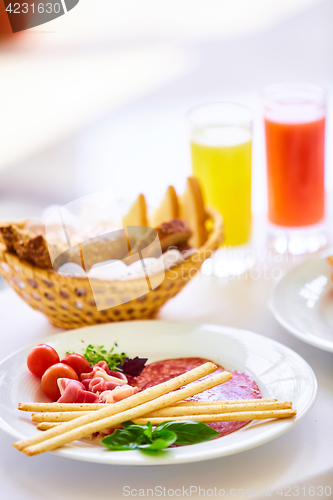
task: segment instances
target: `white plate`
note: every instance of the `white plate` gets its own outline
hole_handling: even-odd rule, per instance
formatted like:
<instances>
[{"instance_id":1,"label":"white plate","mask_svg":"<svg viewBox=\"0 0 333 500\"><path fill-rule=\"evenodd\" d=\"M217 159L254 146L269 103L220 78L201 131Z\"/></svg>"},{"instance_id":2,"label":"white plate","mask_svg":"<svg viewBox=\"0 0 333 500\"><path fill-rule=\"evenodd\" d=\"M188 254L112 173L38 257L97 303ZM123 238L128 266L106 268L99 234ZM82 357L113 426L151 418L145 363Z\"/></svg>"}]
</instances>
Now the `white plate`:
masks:
<instances>
[{"instance_id":1,"label":"white plate","mask_svg":"<svg viewBox=\"0 0 333 500\"><path fill-rule=\"evenodd\" d=\"M158 457L151 457L137 451L110 452L101 446L76 442L55 452L64 457L107 464L136 465L172 464L199 461L228 455L243 451L265 443L292 429L309 411L314 403L317 391L317 384L315 376L309 365L297 354L288 348L276 342L248 331L221 326L159 321L145 321L99 325L71 331L48 337L42 341L54 347L61 357L68 350L82 352L82 341L111 347L116 340L120 351L124 351L130 356L148 357L150 362L167 358L197 356L208 358L222 365L227 369L237 369L248 373L256 380L263 397L277 398L282 401L292 401L298 413L296 418L271 421L256 421L233 433L213 441L173 449ZM0 365L0 428L19 439L34 435L37 431L29 420L30 414L17 411L18 402L43 400L38 379L28 373L26 366L26 357L32 345L6 358Z\"/></svg>"},{"instance_id":2,"label":"white plate","mask_svg":"<svg viewBox=\"0 0 333 500\"><path fill-rule=\"evenodd\" d=\"M270 299L269 306L275 317L290 333L307 343L333 353L333 298L332 267L327 261L327 256L333 255L333 248L325 251L318 256L303 263L289 271L276 286Z\"/></svg>"}]
</instances>

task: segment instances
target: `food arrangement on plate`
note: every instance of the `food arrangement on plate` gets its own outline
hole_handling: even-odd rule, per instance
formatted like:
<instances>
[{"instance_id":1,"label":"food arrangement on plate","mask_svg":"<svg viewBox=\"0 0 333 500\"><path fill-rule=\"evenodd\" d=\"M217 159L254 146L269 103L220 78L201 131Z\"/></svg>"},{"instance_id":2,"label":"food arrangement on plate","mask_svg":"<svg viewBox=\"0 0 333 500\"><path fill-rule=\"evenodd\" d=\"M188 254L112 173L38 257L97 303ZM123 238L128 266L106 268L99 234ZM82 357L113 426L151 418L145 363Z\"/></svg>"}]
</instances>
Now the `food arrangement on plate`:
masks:
<instances>
[{"instance_id":1,"label":"food arrangement on plate","mask_svg":"<svg viewBox=\"0 0 333 500\"><path fill-rule=\"evenodd\" d=\"M41 387L44 393L52 402L41 402L19 403L18 410L33 412L32 421L38 423L37 429L45 432L14 443L15 447L29 456L53 450L78 439L89 438L111 450L140 450L154 452L173 446L198 443L227 435L243 427L250 421L255 420L290 418L296 415L291 402L279 402L274 398L262 398L259 388L251 376L238 370L227 371L221 366L201 357L186 357L162 360L147 364L148 359L138 357L130 358L124 353L116 354L114 345L109 351L102 346L88 345L83 355L79 353L68 353L61 361L56 351L49 345L38 345L31 350L27 358L27 365L31 373L41 378Z\"/></svg>"},{"instance_id":2,"label":"food arrangement on plate","mask_svg":"<svg viewBox=\"0 0 333 500\"><path fill-rule=\"evenodd\" d=\"M3 224L0 228L0 271L6 281L29 305L45 314L53 324L67 329L99 323L148 318L152 317L165 302L176 295L201 267L202 262L215 251L223 239L223 224L221 215L215 210L204 206L203 198L198 181L193 177L189 177L183 195L179 197L170 185L157 210L149 216L144 195L140 195L122 220L124 228L139 227L143 230L119 239L118 243L110 236L102 235L101 222L93 227L87 227L85 237L94 243L74 245L69 251L63 251L62 245L66 248L57 231L46 239L43 224L32 220ZM148 225L151 224L159 238L162 255L143 255L151 286L147 285L146 272L142 269L140 253L143 248L148 248L152 238L152 230ZM103 275L105 267L92 266L95 262L111 261L115 258L122 261L117 267L113 266L113 275ZM60 255L56 266L52 258L53 254ZM110 247L115 254L110 254Z\"/></svg>"}]
</instances>

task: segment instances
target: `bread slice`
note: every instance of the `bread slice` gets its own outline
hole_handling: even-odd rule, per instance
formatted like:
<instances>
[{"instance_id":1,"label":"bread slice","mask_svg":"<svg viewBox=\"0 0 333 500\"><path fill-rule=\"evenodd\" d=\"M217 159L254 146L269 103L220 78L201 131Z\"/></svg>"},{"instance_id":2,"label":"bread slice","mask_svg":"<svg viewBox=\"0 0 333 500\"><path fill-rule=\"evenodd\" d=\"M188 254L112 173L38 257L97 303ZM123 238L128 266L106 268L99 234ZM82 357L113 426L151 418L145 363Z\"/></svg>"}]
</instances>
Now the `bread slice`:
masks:
<instances>
[{"instance_id":1,"label":"bread slice","mask_svg":"<svg viewBox=\"0 0 333 500\"><path fill-rule=\"evenodd\" d=\"M208 235L205 224L207 217L204 206L204 202L202 192L198 180L192 176L188 177L184 193L181 198L180 203L180 218L186 221L193 233L188 242L192 247L198 248L204 244L207 239Z\"/></svg>"},{"instance_id":2,"label":"bread slice","mask_svg":"<svg viewBox=\"0 0 333 500\"><path fill-rule=\"evenodd\" d=\"M14 246L18 241L24 240L28 238L28 234L20 228L15 224L9 224L0 227L0 242L4 244L9 251L15 251Z\"/></svg>"},{"instance_id":3,"label":"bread slice","mask_svg":"<svg viewBox=\"0 0 333 500\"><path fill-rule=\"evenodd\" d=\"M175 190L173 186L169 186L167 189L165 194L159 206L152 215L151 219L151 223L152 227L158 226L165 222L175 219L178 219L179 215L179 207L178 198Z\"/></svg>"},{"instance_id":4,"label":"bread slice","mask_svg":"<svg viewBox=\"0 0 333 500\"><path fill-rule=\"evenodd\" d=\"M143 194L140 194L130 208L128 212L122 219L124 227L129 226L148 226L147 215L147 207L145 198Z\"/></svg>"},{"instance_id":5,"label":"bread slice","mask_svg":"<svg viewBox=\"0 0 333 500\"><path fill-rule=\"evenodd\" d=\"M172 221L162 223L161 225L155 228L159 237L160 242L161 246L163 252L167 251L170 247L177 247L186 243L187 243L192 234L192 232L188 225L185 221L177 219L170 220Z\"/></svg>"},{"instance_id":6,"label":"bread slice","mask_svg":"<svg viewBox=\"0 0 333 500\"><path fill-rule=\"evenodd\" d=\"M43 268L52 268L52 265L49 252L47 243L43 235L39 235L24 240L18 241L14 244L14 248L19 258L25 260L29 261L33 263L38 267Z\"/></svg>"}]
</instances>

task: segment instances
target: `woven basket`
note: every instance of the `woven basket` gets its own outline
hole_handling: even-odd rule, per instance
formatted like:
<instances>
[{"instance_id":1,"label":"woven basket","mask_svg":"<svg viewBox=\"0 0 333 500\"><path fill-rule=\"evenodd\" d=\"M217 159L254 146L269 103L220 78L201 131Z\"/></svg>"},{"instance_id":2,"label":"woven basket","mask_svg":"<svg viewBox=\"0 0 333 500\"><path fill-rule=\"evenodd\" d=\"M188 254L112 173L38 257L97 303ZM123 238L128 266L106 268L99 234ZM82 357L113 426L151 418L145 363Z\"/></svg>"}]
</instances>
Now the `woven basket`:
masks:
<instances>
[{"instance_id":1,"label":"woven basket","mask_svg":"<svg viewBox=\"0 0 333 500\"><path fill-rule=\"evenodd\" d=\"M67 329L108 322L144 319L153 317L163 304L178 293L200 268L203 261L207 258L217 249L223 238L223 221L221 216L215 209L206 208L207 215L212 222L213 228L205 244L186 261L165 272L165 277L159 286L146 294L139 296L138 291L142 285L142 279L135 279L127 281L98 282L100 300L105 303L106 308L98 310L88 278L84 277L74 277L61 275L55 271L42 269L20 259L14 254L6 250L4 246L0 243L0 272L8 285L14 289L26 303L35 309L45 314L53 325ZM120 304L115 306L111 304Z\"/></svg>"}]
</instances>

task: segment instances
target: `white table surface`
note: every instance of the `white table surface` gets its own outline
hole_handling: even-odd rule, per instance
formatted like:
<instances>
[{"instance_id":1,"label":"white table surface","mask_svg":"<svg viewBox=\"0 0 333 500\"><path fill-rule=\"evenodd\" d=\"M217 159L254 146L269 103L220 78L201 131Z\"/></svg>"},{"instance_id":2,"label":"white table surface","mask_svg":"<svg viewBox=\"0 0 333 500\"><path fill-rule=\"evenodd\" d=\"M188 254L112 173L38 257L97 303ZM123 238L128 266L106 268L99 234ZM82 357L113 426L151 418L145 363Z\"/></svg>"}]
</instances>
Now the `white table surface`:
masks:
<instances>
[{"instance_id":1,"label":"white table surface","mask_svg":"<svg viewBox=\"0 0 333 500\"><path fill-rule=\"evenodd\" d=\"M13 438L0 432L0 472L1 498L15 500L63 499L80 500L95 498L100 500L126 498L123 494L124 485L136 490L139 497L139 489L153 488L159 486L166 489L161 496L168 498L168 489L198 487L210 489L225 489L225 496L237 498L263 498L262 488L273 498L282 499L277 492L282 486L284 494L288 493L287 486L300 488L300 498L320 498L310 495L310 486L331 486L333 495L333 428L332 421L333 399L333 355L305 344L290 335L275 321L267 307L267 299L273 285L273 280L265 279L263 275L258 279L235 279L227 284L220 281L199 276L191 281L178 296L166 304L160 313L160 319L185 321L190 320L228 325L251 330L281 342L298 352L314 368L319 384L318 398L312 410L298 426L288 433L267 444L237 455L195 464L173 466L147 467L125 467L100 465L68 460L51 454L29 458L17 452L11 445ZM41 338L61 330L51 326L43 315L31 309L11 290L6 289L0 293L1 354L2 358L25 345L39 342ZM199 493L192 490L191 498L199 498ZM295 489L289 492L292 497Z\"/></svg>"}]
</instances>

